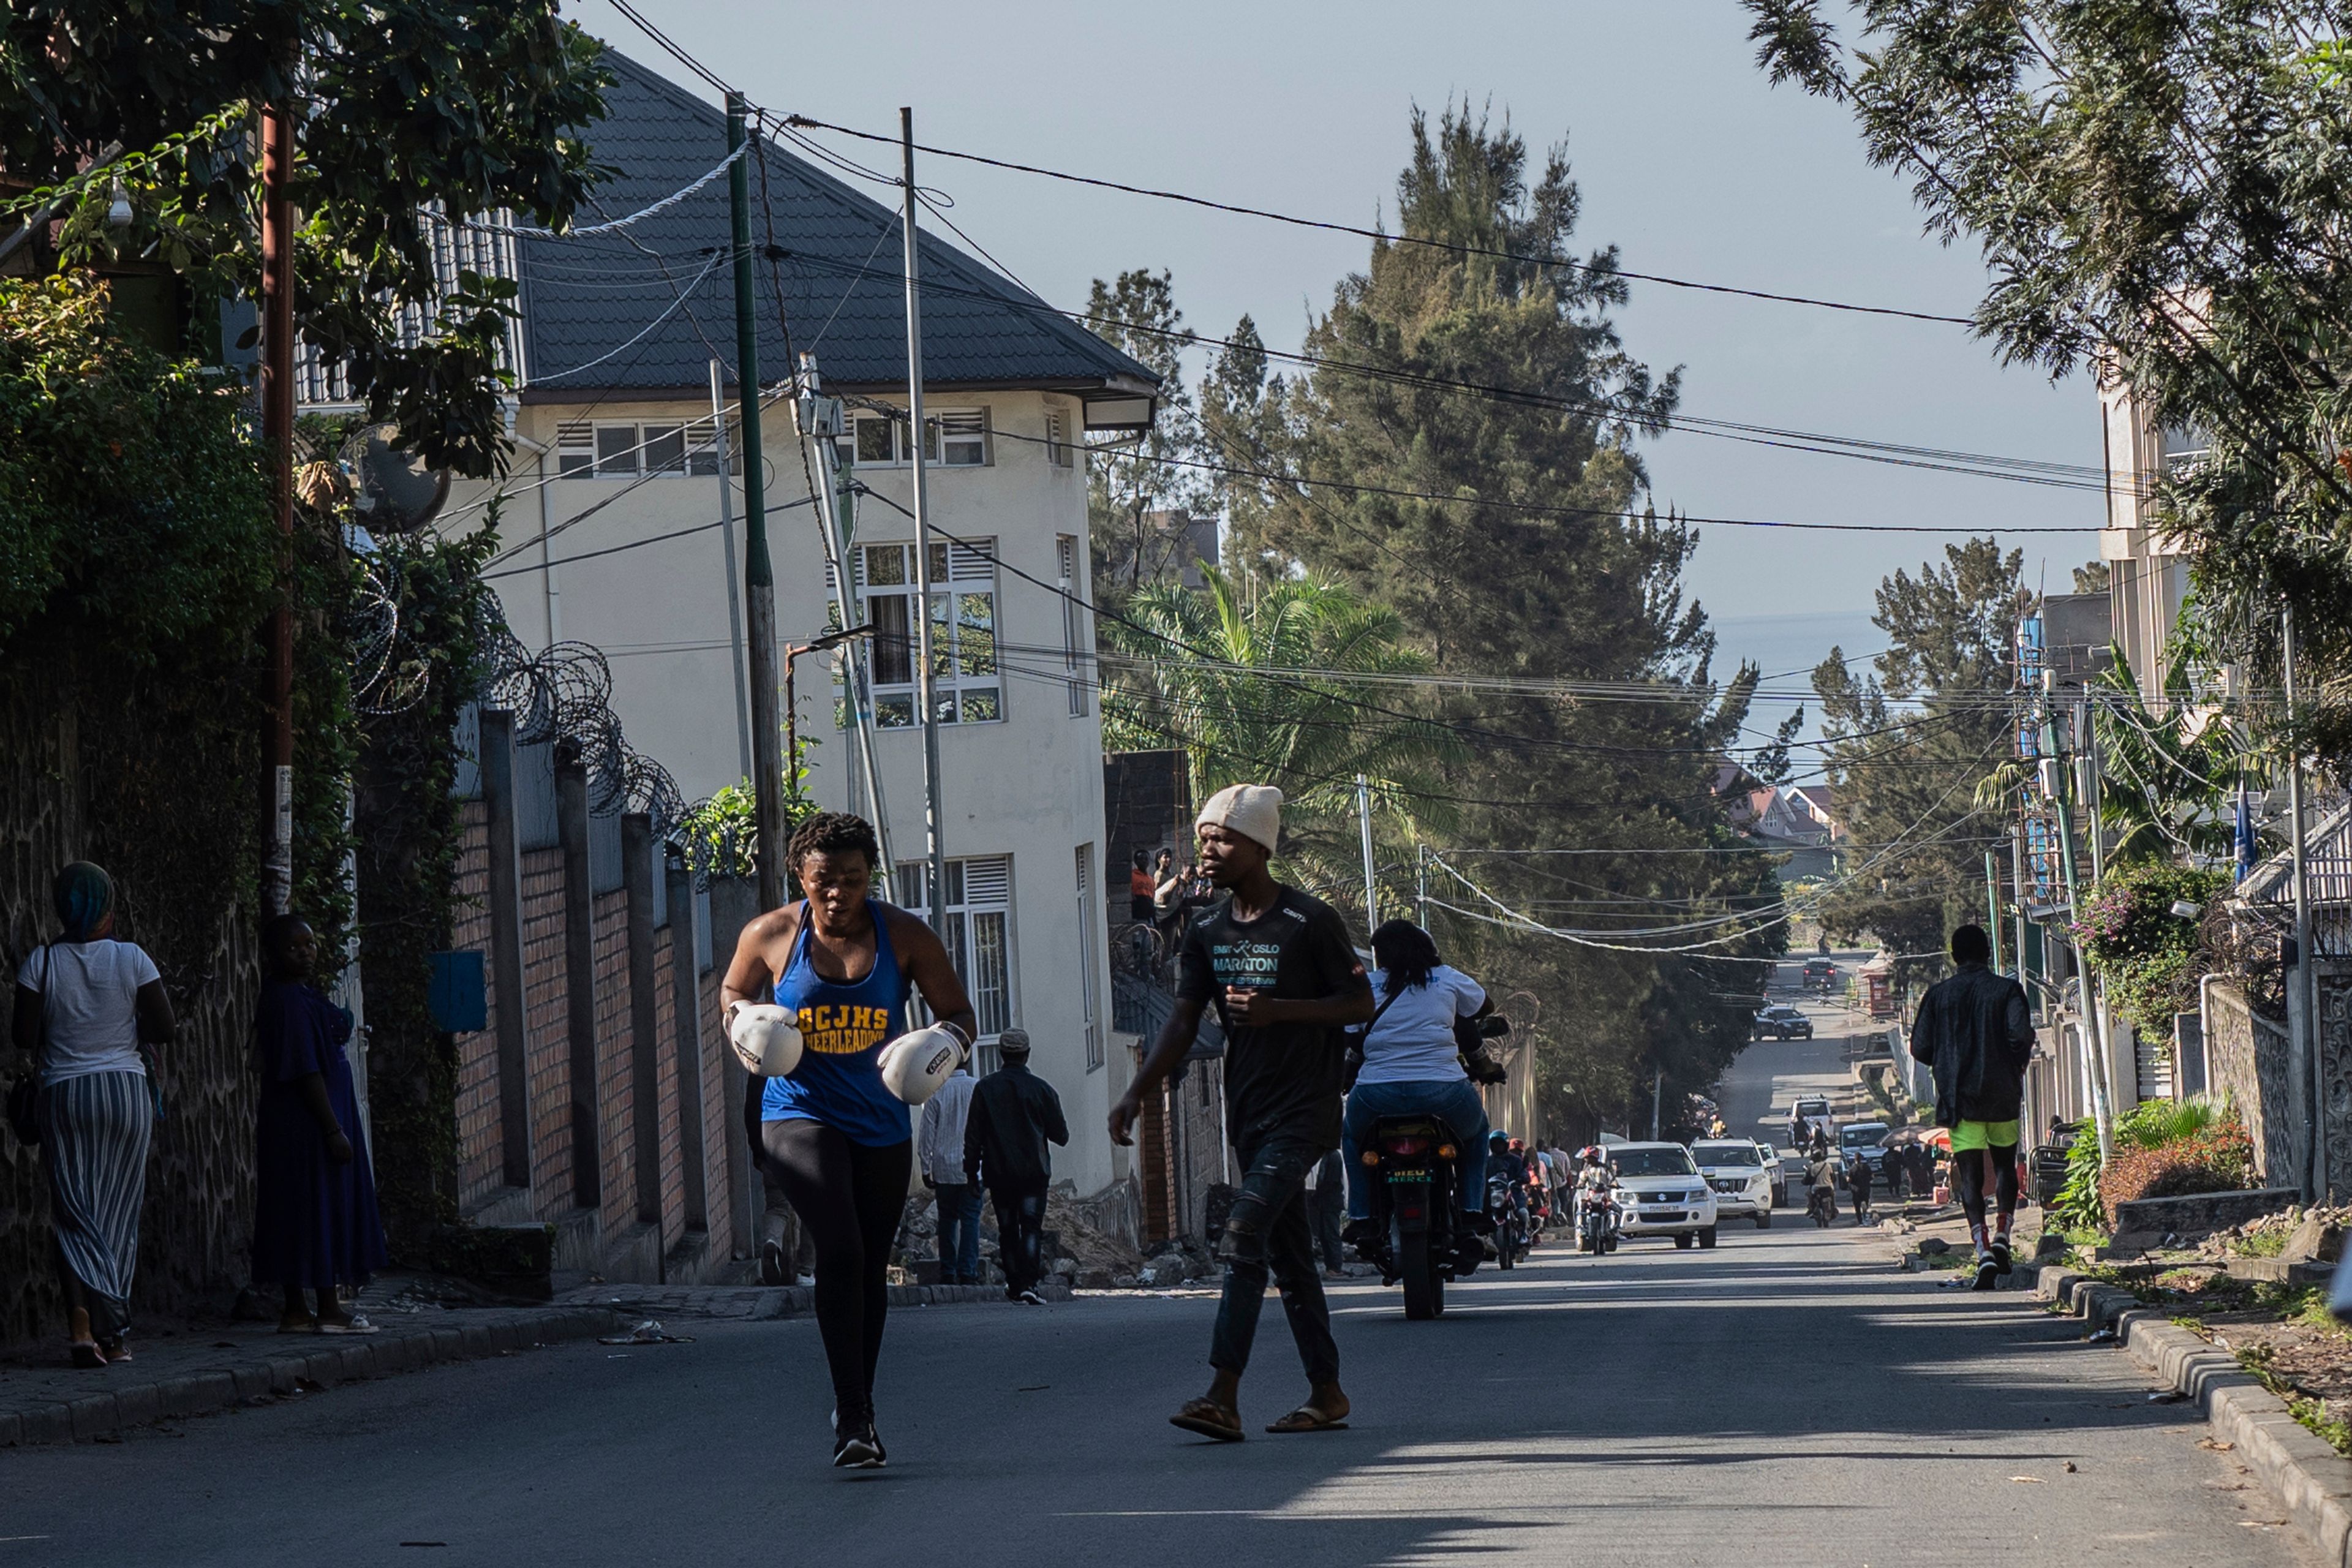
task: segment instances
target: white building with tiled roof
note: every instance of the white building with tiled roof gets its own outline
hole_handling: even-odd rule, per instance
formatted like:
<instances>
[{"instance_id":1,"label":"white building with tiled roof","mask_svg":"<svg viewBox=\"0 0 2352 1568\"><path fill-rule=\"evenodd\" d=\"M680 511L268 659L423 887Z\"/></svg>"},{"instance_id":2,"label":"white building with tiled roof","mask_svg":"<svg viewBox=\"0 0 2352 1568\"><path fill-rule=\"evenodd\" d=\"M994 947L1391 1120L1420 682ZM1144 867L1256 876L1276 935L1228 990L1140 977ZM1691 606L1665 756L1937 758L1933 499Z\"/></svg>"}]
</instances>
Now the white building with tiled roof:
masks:
<instances>
[{"instance_id":1,"label":"white building with tiled roof","mask_svg":"<svg viewBox=\"0 0 2352 1568\"><path fill-rule=\"evenodd\" d=\"M978 261L925 234L921 247L934 592L949 941L978 1007L986 1063L996 1034L1017 1026L1032 1036L1034 1068L1060 1090L1073 1138L1054 1173L1089 1195L1126 1173L1103 1129L1130 1065L1109 1040L1100 724L1093 681L1084 434L1090 407L1148 416L1157 386L1150 373ZM750 744L738 682L742 484L727 478L734 529L721 528L719 462L711 448L714 363L732 439L736 342L726 179L617 233L515 243L521 309L512 471L501 484L458 487L442 526L466 527L498 504L503 553L488 570L514 633L530 647L580 641L601 649L612 671L612 704L634 749L664 763L691 800L744 777ZM875 625L870 699L898 902L923 909L923 745L914 698L911 483L905 423L869 405L906 405L900 224L896 210L772 142L757 145L750 174L759 269L764 458L779 639L803 643L831 625L829 577L786 383L796 354L813 355L827 394L850 395L850 419L836 449L866 492L854 504L855 621ZM624 57L607 56L619 79L589 137L596 162L619 170L578 219L583 226L635 213L709 173L728 153L722 111ZM868 809L831 655L799 661L796 708L814 799L830 809Z\"/></svg>"}]
</instances>

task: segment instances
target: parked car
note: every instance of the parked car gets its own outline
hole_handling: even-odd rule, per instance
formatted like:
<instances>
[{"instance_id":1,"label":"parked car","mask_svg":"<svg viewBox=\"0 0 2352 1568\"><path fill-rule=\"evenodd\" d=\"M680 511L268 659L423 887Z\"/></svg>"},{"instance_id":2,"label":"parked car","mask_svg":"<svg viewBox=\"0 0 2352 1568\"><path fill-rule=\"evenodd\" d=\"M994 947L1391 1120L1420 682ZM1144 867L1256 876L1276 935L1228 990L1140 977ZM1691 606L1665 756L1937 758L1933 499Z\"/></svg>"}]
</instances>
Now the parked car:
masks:
<instances>
[{"instance_id":1,"label":"parked car","mask_svg":"<svg viewBox=\"0 0 2352 1568\"><path fill-rule=\"evenodd\" d=\"M1610 1148L1621 1212L1620 1235L1625 1237L1672 1235L1678 1248L1687 1248L1695 1242L1711 1249L1717 1243L1717 1197L1685 1145L1668 1142L1628 1142Z\"/></svg>"},{"instance_id":2,"label":"parked car","mask_svg":"<svg viewBox=\"0 0 2352 1568\"><path fill-rule=\"evenodd\" d=\"M1749 1139L1699 1140L1689 1146L1692 1156L1716 1196L1719 1218L1750 1217L1759 1228L1769 1227L1776 1203L1774 1176L1779 1160Z\"/></svg>"},{"instance_id":3,"label":"parked car","mask_svg":"<svg viewBox=\"0 0 2352 1568\"><path fill-rule=\"evenodd\" d=\"M1795 1007L1786 1005L1773 1005L1759 1010L1755 1016L1754 1038L1774 1037L1785 1040L1792 1038L1812 1038L1814 1030L1811 1020Z\"/></svg>"},{"instance_id":4,"label":"parked car","mask_svg":"<svg viewBox=\"0 0 2352 1568\"><path fill-rule=\"evenodd\" d=\"M1847 1123L1838 1131L1838 1149L1846 1160L1859 1160L1870 1165L1874 1177L1883 1177L1886 1152L1883 1145L1891 1129L1883 1121L1866 1121Z\"/></svg>"}]
</instances>

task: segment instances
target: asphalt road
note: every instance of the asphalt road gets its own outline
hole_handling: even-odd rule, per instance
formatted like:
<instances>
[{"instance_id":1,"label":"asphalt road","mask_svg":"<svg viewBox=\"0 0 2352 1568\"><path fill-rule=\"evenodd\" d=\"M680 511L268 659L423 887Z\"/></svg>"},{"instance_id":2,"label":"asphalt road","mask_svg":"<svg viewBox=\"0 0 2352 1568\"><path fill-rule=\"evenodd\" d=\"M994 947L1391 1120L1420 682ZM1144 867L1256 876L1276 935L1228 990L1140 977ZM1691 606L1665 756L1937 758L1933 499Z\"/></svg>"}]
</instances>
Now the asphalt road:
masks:
<instances>
[{"instance_id":1,"label":"asphalt road","mask_svg":"<svg viewBox=\"0 0 2352 1568\"><path fill-rule=\"evenodd\" d=\"M1715 1097L1731 1135L1762 1138L1775 1148L1785 1147L1790 1107L1799 1095L1827 1094L1841 1121L1858 1095L1847 1052L1849 1037L1874 1032L1870 1019L1806 996L1797 989L1802 961L1802 957L1778 964L1770 994L1771 1003L1795 1005L1815 1024L1812 1039L1754 1040L1725 1072ZM1868 953L1833 953L1843 977L1850 975Z\"/></svg>"},{"instance_id":2,"label":"asphalt road","mask_svg":"<svg viewBox=\"0 0 2352 1568\"><path fill-rule=\"evenodd\" d=\"M1202 1384L1212 1300L1091 1296L1057 1308L962 1307L894 1314L879 1398L889 1469L840 1474L827 1468L826 1399L813 1323L672 1323L697 1342L615 1351L583 1344L366 1384L89 1446L0 1454L0 1564L827 1564L1272 1563L1296 1568L1460 1563L1735 1565L2121 1562L2242 1565L2309 1562L2265 1495L2203 1438L2194 1410L2147 1401L2148 1384L2126 1356L2012 1293L1976 1296L1890 1270L1875 1233L1732 1227L1712 1253L1644 1241L1597 1261L1549 1244L1524 1270L1456 1286L1443 1321L1407 1324L1395 1294L1361 1282L1335 1294L1355 1422L1348 1432L1276 1438L1256 1432L1303 1391L1281 1314L1270 1301L1245 1404L1250 1441L1214 1447L1172 1430L1164 1416Z\"/></svg>"}]
</instances>

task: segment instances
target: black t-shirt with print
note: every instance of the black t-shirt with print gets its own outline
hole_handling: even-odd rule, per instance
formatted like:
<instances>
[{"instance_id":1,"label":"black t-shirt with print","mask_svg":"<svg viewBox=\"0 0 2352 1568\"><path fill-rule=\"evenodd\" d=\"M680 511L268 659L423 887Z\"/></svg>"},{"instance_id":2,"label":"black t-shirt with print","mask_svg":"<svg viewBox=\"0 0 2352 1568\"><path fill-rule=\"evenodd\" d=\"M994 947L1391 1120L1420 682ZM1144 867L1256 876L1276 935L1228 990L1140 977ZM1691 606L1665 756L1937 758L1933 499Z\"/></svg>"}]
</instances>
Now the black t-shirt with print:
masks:
<instances>
[{"instance_id":1,"label":"black t-shirt with print","mask_svg":"<svg viewBox=\"0 0 2352 1568\"><path fill-rule=\"evenodd\" d=\"M1364 983L1364 971L1351 947L1344 922L1331 906L1285 885L1273 907L1254 921L1236 920L1230 897L1197 916L1185 929L1178 956L1177 995L1183 1000L1214 1001L1226 1034L1224 1079L1231 1137L1238 1147L1250 1147L1277 1131L1310 1138L1327 1149L1337 1146L1340 1127L1344 1042L1339 1028L1321 1024L1236 1025L1226 1016L1223 999L1227 986L1260 991L1280 999L1317 1000Z\"/></svg>"}]
</instances>

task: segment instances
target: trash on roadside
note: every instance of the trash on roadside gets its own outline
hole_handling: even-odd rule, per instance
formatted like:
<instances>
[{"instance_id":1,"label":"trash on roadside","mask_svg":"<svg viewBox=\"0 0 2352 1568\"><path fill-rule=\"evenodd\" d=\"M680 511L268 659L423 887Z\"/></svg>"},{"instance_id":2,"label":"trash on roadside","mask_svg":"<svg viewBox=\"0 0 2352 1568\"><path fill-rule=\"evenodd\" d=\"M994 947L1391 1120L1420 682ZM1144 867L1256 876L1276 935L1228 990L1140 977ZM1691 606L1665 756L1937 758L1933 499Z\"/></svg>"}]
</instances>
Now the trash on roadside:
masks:
<instances>
[{"instance_id":1,"label":"trash on roadside","mask_svg":"<svg viewBox=\"0 0 2352 1568\"><path fill-rule=\"evenodd\" d=\"M2187 1399L2188 1395L2178 1391L2162 1390L2150 1393L2147 1396L2147 1403L2161 1403L2165 1404L2179 1403Z\"/></svg>"},{"instance_id":2,"label":"trash on roadside","mask_svg":"<svg viewBox=\"0 0 2352 1568\"><path fill-rule=\"evenodd\" d=\"M597 1343L604 1345L625 1345L693 1342L691 1336L679 1336L668 1333L658 1321L646 1319L626 1333L599 1337Z\"/></svg>"},{"instance_id":3,"label":"trash on roadside","mask_svg":"<svg viewBox=\"0 0 2352 1568\"><path fill-rule=\"evenodd\" d=\"M2100 1328L2086 1337L2085 1343L2111 1342L2116 1340L2117 1334L2112 1326Z\"/></svg>"},{"instance_id":4,"label":"trash on roadside","mask_svg":"<svg viewBox=\"0 0 2352 1568\"><path fill-rule=\"evenodd\" d=\"M2045 1484L2042 1478L2028 1476L2012 1476L2007 1479L2011 1482L2022 1484Z\"/></svg>"}]
</instances>

